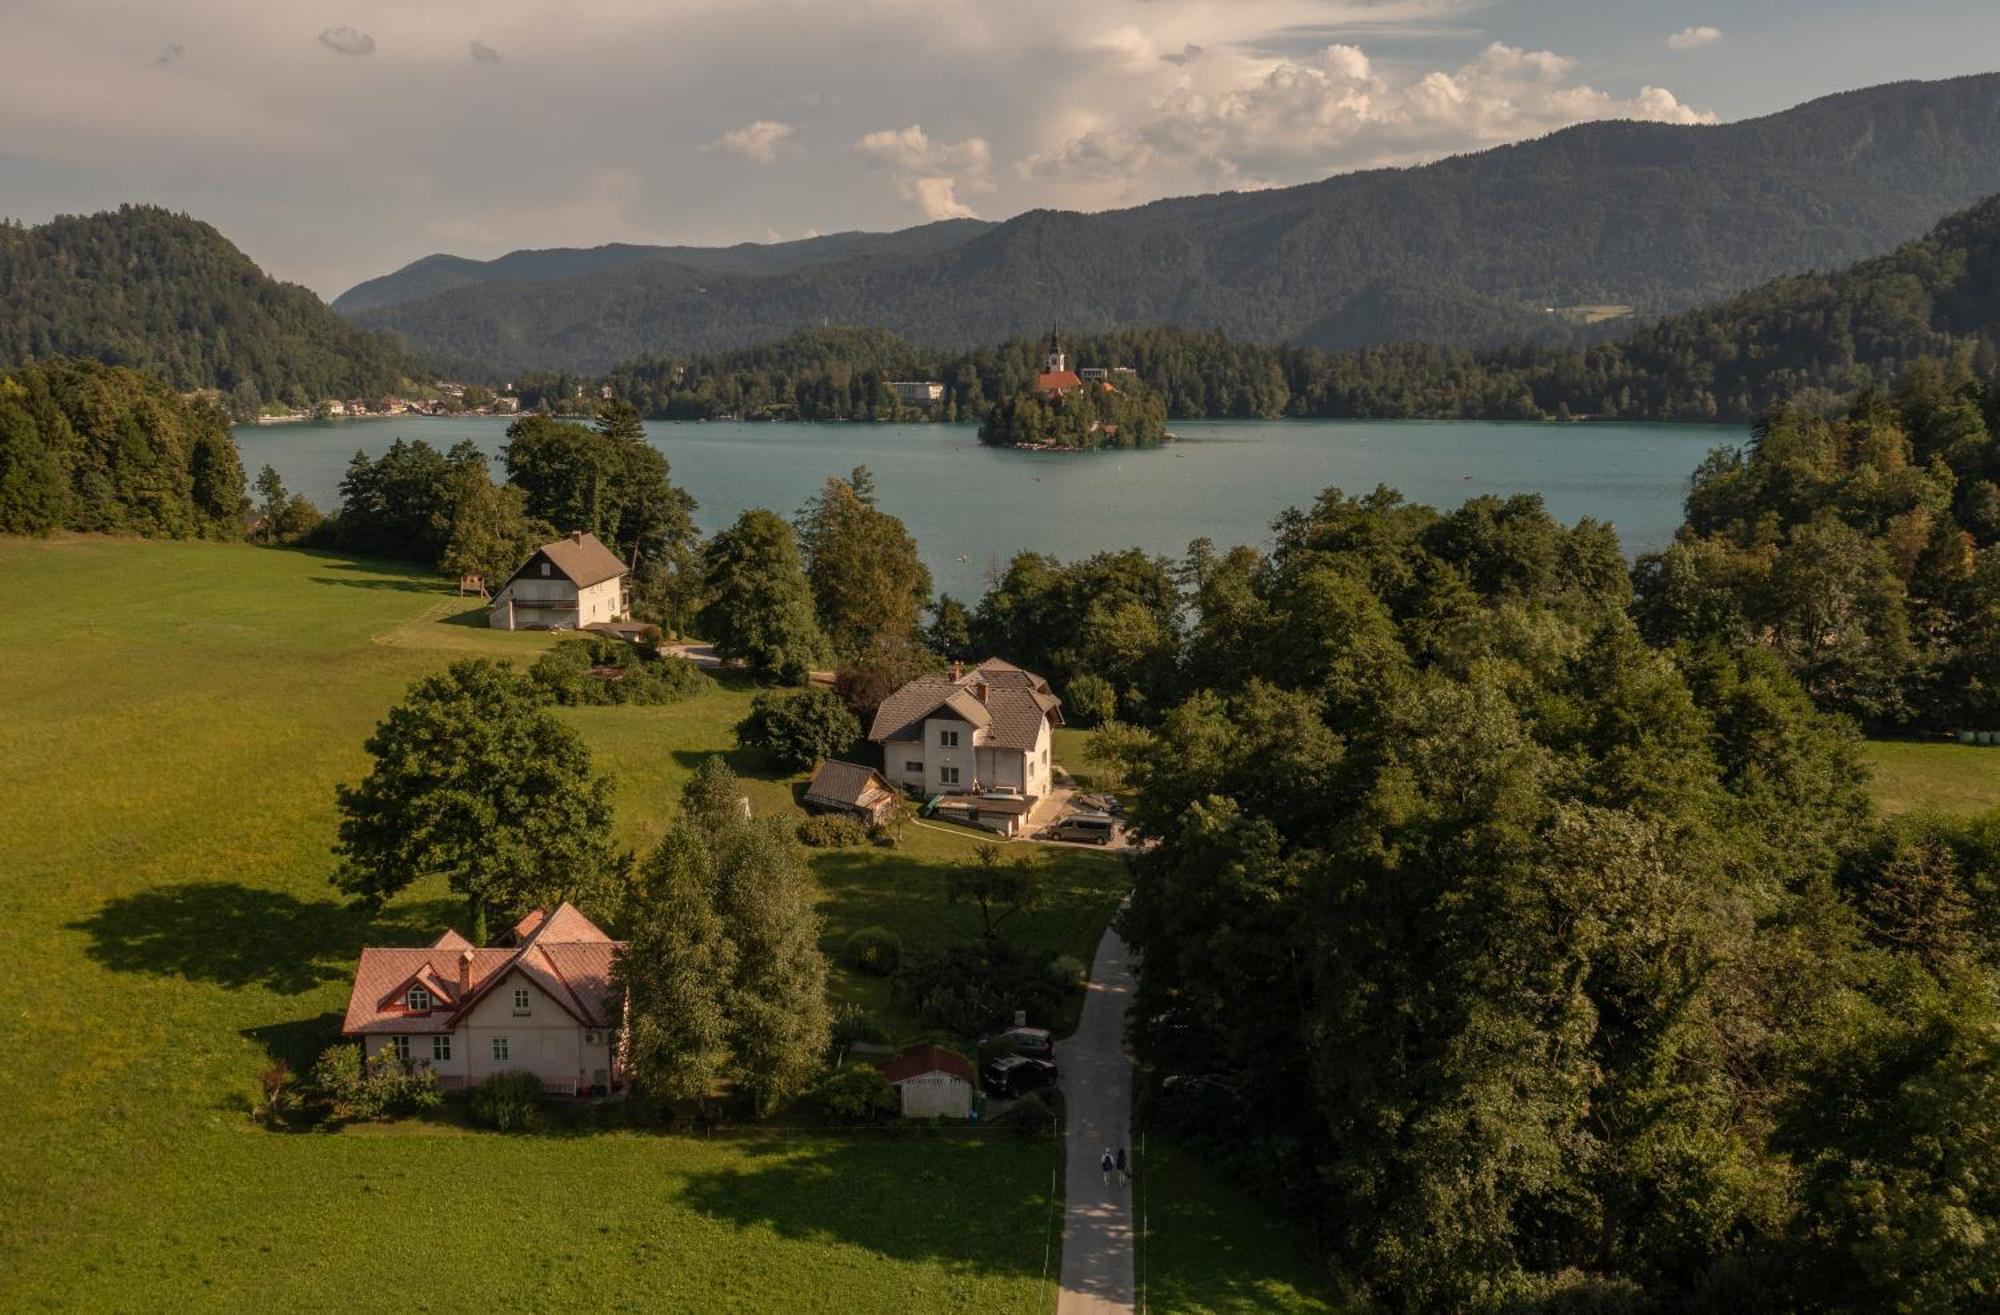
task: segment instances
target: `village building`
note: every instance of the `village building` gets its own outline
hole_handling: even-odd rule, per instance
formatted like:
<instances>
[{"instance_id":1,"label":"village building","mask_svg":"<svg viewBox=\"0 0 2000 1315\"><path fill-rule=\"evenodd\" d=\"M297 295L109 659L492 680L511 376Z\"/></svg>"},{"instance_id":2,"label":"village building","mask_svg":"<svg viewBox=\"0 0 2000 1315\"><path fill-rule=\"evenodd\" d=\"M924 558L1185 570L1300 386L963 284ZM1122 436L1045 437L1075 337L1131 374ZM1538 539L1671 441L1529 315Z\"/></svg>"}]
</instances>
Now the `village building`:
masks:
<instances>
[{"instance_id":1,"label":"village building","mask_svg":"<svg viewBox=\"0 0 2000 1315\"><path fill-rule=\"evenodd\" d=\"M542 545L496 593L489 608L489 625L501 629L578 629L627 619L626 565L593 534L578 531L565 539Z\"/></svg>"},{"instance_id":2,"label":"village building","mask_svg":"<svg viewBox=\"0 0 2000 1315\"><path fill-rule=\"evenodd\" d=\"M810 809L851 815L871 826L881 825L893 815L897 800L896 790L880 772L861 765L828 759L820 763L803 796L803 802Z\"/></svg>"},{"instance_id":3,"label":"village building","mask_svg":"<svg viewBox=\"0 0 2000 1315\"><path fill-rule=\"evenodd\" d=\"M534 910L513 927L513 947L478 947L452 930L422 948L369 948L362 950L342 1027L343 1036L360 1040L369 1058L386 1052L436 1072L445 1091L464 1090L500 1073L534 1073L548 1094L606 1093L623 1085L619 1062L622 1021L615 1013L612 963L622 946L566 901L552 911Z\"/></svg>"},{"instance_id":4,"label":"village building","mask_svg":"<svg viewBox=\"0 0 2000 1315\"><path fill-rule=\"evenodd\" d=\"M1030 804L1050 791L1053 729L1062 724L1061 704L1044 678L1005 661L991 658L968 671L955 664L951 675L921 678L904 685L883 701L872 719L868 738L882 748L884 778L896 787L930 796L956 794L1011 793Z\"/></svg>"},{"instance_id":5,"label":"village building","mask_svg":"<svg viewBox=\"0 0 2000 1315\"><path fill-rule=\"evenodd\" d=\"M900 1112L904 1118L950 1117L965 1118L970 1116L975 1086L973 1068L964 1056L942 1047L925 1044L906 1049L882 1067L883 1074L898 1094Z\"/></svg>"},{"instance_id":6,"label":"village building","mask_svg":"<svg viewBox=\"0 0 2000 1315\"><path fill-rule=\"evenodd\" d=\"M888 385L900 405L928 406L943 401L946 385L937 381L889 381Z\"/></svg>"}]
</instances>

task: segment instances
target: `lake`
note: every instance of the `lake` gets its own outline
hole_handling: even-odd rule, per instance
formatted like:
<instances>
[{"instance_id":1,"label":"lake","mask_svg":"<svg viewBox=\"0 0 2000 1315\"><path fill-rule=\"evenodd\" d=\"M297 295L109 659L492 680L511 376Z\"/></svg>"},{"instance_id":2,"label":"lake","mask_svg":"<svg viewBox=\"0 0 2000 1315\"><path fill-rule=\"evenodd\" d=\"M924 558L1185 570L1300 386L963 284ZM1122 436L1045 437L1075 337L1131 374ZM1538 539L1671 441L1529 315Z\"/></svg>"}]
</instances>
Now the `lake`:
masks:
<instances>
[{"instance_id":1,"label":"lake","mask_svg":"<svg viewBox=\"0 0 2000 1315\"><path fill-rule=\"evenodd\" d=\"M1479 494L1541 493L1553 515L1567 523L1589 515L1615 524L1628 554L1661 548L1678 526L1688 477L1710 448L1745 437L1736 427L1658 424L1356 421L1176 422L1183 441L1156 450L1075 454L1018 452L981 446L969 425L648 422L648 439L668 456L674 481L698 498L697 526L712 533L752 505L791 515L830 477L864 464L874 473L880 506L905 520L942 590L970 600L984 591L990 568L1025 548L1067 559L1129 545L1177 557L1194 538L1268 546L1272 518L1332 485L1356 494L1386 483L1413 501L1449 508ZM376 455L399 436L445 448L466 437L497 458L508 421L500 417L445 418L408 417L239 426L235 434L250 476L267 463L323 509L337 506L340 475L357 448Z\"/></svg>"}]
</instances>

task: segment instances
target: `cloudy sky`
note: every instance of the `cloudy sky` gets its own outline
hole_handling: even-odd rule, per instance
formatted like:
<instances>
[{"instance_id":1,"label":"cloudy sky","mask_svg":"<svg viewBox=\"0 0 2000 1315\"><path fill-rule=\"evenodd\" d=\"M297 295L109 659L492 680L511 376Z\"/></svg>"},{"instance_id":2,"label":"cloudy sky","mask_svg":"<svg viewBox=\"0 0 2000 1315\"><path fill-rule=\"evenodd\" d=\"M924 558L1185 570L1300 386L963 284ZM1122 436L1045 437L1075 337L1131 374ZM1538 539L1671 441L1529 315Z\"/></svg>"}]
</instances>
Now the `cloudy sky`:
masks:
<instances>
[{"instance_id":1,"label":"cloudy sky","mask_svg":"<svg viewBox=\"0 0 2000 1315\"><path fill-rule=\"evenodd\" d=\"M270 270L328 295L436 250L487 258L521 246L770 240L960 215L1000 218L1040 206L1097 209L1190 192L1294 183L1356 168L1421 161L1610 116L1694 123L1753 116L1839 89L2000 68L2000 4L1983 0L1265 0L129 0L6 0L0 7L0 215L30 221L132 201L158 202L212 221Z\"/></svg>"}]
</instances>

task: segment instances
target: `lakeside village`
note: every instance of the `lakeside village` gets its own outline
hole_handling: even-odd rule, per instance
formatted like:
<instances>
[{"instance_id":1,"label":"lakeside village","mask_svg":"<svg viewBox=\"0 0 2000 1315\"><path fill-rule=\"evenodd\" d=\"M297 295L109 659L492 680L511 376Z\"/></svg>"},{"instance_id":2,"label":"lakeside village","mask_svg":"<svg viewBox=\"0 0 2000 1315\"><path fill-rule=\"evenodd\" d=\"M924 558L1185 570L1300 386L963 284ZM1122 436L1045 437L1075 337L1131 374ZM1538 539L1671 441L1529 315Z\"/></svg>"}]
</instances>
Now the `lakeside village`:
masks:
<instances>
[{"instance_id":1,"label":"lakeside village","mask_svg":"<svg viewBox=\"0 0 2000 1315\"><path fill-rule=\"evenodd\" d=\"M1039 451L1079 451L1106 448L1142 448L1170 441L1164 398L1145 387L1135 369L1125 365L1073 366L1058 334L1052 333L1038 370L1013 393L997 399L981 416L979 440L988 445ZM418 395L374 398L327 398L309 408L259 415L258 424L334 419L415 416L512 416L527 412L585 415L617 396L612 384L565 381L560 393L532 383L491 389L481 385L438 380ZM950 387L938 379L884 379L877 385L894 402L877 410L876 419L948 420L958 415L949 405ZM778 422L801 419L795 407L767 406L744 414L722 413L716 419ZM684 377L686 366L671 367L676 383Z\"/></svg>"}]
</instances>

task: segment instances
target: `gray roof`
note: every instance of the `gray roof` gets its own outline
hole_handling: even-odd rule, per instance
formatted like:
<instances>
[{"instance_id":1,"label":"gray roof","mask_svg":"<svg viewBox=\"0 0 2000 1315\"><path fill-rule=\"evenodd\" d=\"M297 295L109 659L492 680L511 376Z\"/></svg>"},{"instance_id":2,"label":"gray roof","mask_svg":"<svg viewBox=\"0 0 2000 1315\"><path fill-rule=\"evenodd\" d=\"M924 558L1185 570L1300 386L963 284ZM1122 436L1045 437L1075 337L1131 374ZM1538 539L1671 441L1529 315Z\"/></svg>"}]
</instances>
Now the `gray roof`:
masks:
<instances>
[{"instance_id":1,"label":"gray roof","mask_svg":"<svg viewBox=\"0 0 2000 1315\"><path fill-rule=\"evenodd\" d=\"M592 533L578 532L568 537L541 546L508 582L525 575L537 559L546 558L559 573L581 589L627 574L628 567Z\"/></svg>"},{"instance_id":2,"label":"gray roof","mask_svg":"<svg viewBox=\"0 0 2000 1315\"><path fill-rule=\"evenodd\" d=\"M955 680L945 677L926 677L910 682L891 694L877 709L868 735L873 742L919 739L923 721L941 710L988 733L986 744L1025 751L1035 747L1044 721L1061 724L1060 703L1043 678L996 659L981 664Z\"/></svg>"}]
</instances>

